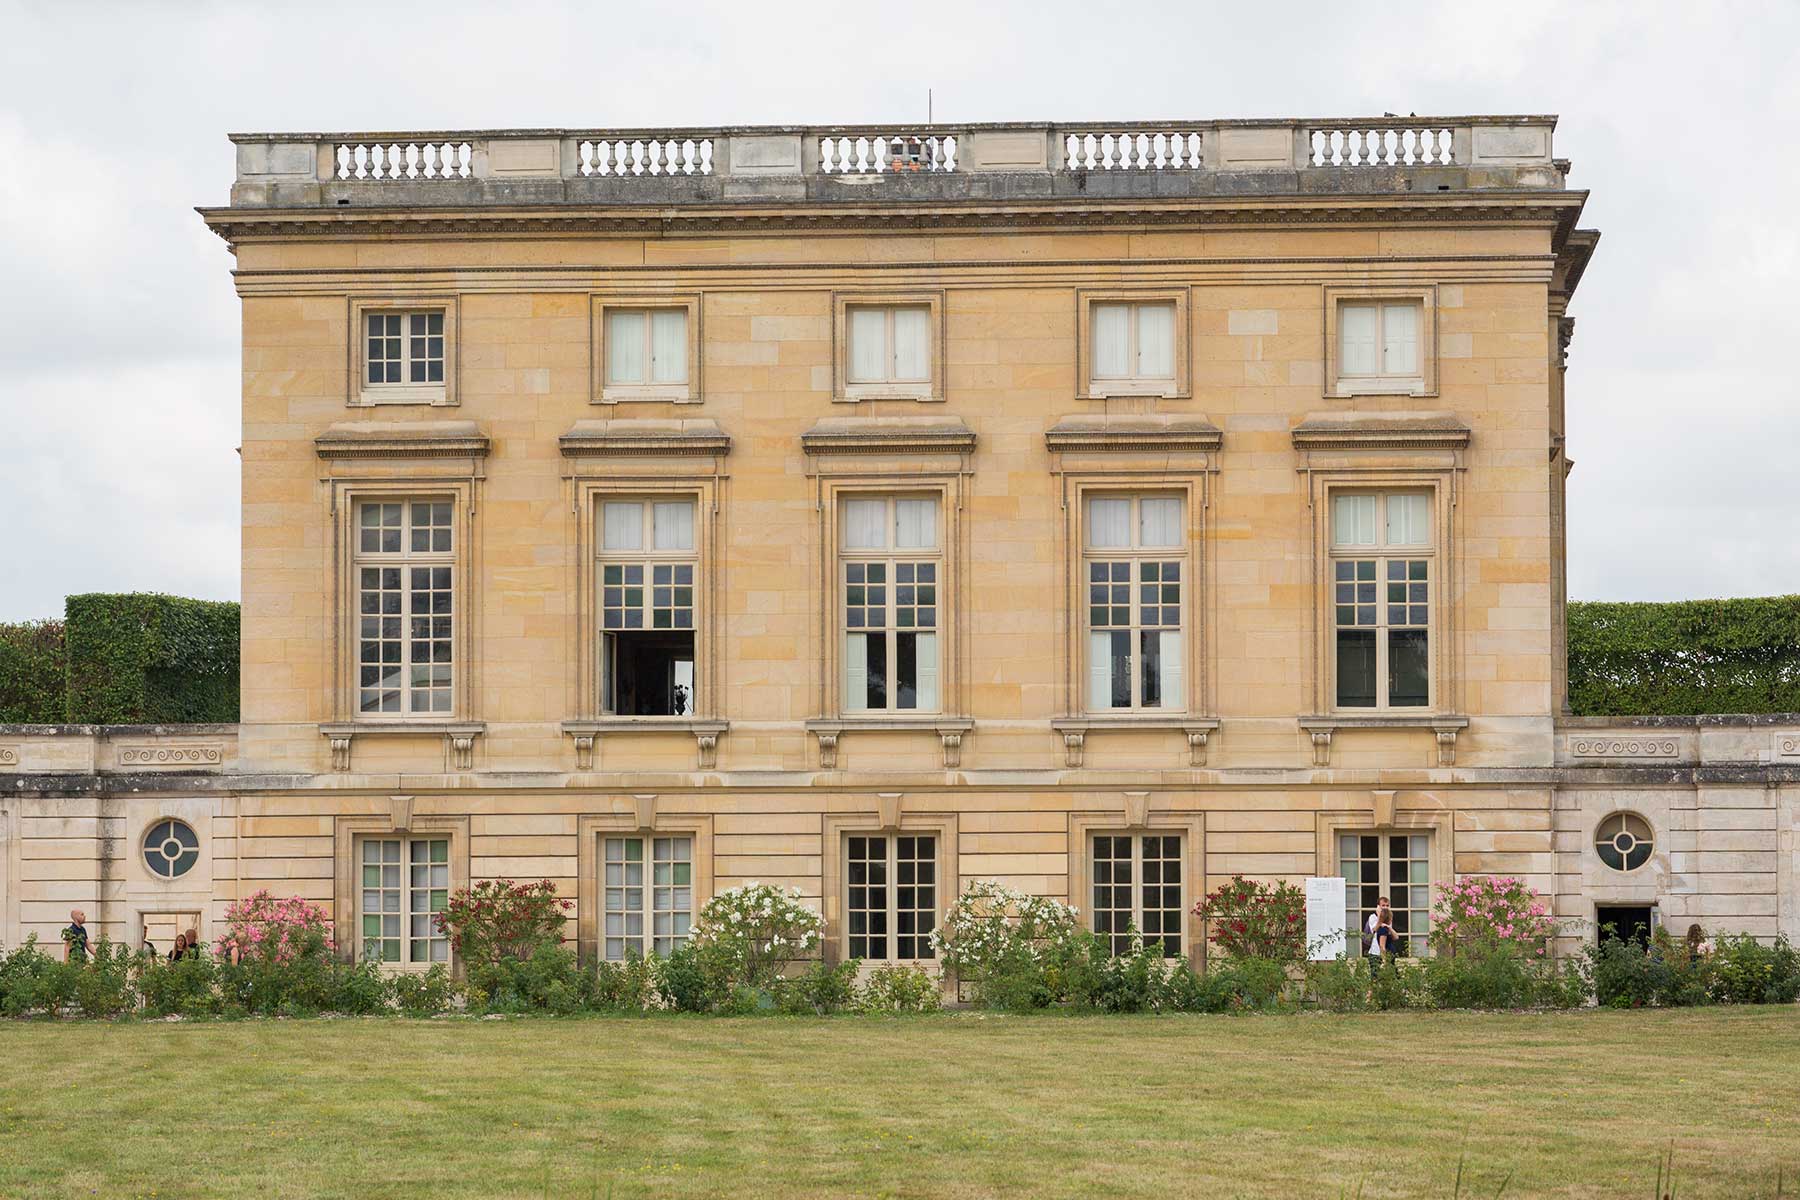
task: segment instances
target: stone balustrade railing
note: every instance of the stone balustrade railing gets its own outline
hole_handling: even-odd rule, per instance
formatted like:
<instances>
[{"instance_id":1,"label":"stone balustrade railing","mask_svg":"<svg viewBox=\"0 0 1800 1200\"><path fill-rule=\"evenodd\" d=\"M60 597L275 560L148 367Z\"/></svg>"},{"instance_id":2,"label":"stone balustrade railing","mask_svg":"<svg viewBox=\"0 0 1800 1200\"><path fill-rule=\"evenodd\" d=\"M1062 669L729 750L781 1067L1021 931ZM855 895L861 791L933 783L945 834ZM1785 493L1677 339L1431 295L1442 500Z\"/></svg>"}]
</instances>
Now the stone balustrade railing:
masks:
<instances>
[{"instance_id":1,"label":"stone balustrade railing","mask_svg":"<svg viewBox=\"0 0 1800 1200\"><path fill-rule=\"evenodd\" d=\"M432 188L474 181L808 178L956 176L1002 173L1160 176L1269 172L1341 176L1351 172L1450 170L1483 173L1472 185L1561 186L1561 167L1552 156L1553 116L1493 116L1197 122L788 127L723 127L714 129L437 131L377 133L235 135L239 188L233 202L252 206L293 201L295 186L392 189L394 203L426 203Z\"/></svg>"}]
</instances>

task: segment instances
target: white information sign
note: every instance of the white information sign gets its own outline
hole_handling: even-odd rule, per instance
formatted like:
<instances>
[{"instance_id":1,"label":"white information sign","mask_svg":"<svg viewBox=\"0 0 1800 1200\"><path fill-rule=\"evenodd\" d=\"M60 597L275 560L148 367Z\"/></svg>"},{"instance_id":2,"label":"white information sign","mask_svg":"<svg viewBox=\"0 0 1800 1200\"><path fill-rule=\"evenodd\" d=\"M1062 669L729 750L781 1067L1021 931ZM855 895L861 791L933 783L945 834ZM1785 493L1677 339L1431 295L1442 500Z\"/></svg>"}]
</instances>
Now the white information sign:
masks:
<instances>
[{"instance_id":1,"label":"white information sign","mask_svg":"<svg viewBox=\"0 0 1800 1200\"><path fill-rule=\"evenodd\" d=\"M1312 960L1328 960L1346 956L1346 881L1340 876L1310 877L1305 882L1306 934Z\"/></svg>"}]
</instances>

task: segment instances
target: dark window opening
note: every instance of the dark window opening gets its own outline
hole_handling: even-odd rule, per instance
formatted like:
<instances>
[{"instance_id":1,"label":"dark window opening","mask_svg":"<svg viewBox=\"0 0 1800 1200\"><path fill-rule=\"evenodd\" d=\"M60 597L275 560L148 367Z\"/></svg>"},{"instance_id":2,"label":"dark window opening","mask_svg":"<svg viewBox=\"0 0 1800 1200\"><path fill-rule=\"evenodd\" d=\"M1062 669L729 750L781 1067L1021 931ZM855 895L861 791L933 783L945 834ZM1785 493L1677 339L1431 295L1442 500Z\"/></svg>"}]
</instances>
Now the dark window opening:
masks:
<instances>
[{"instance_id":1,"label":"dark window opening","mask_svg":"<svg viewBox=\"0 0 1800 1200\"><path fill-rule=\"evenodd\" d=\"M1620 940L1632 942L1642 947L1648 947L1652 928L1653 907L1649 906L1602 905L1597 907L1596 919L1601 941Z\"/></svg>"},{"instance_id":2,"label":"dark window opening","mask_svg":"<svg viewBox=\"0 0 1800 1200\"><path fill-rule=\"evenodd\" d=\"M604 710L617 715L692 717L695 709L694 632L635 631L605 634Z\"/></svg>"}]
</instances>

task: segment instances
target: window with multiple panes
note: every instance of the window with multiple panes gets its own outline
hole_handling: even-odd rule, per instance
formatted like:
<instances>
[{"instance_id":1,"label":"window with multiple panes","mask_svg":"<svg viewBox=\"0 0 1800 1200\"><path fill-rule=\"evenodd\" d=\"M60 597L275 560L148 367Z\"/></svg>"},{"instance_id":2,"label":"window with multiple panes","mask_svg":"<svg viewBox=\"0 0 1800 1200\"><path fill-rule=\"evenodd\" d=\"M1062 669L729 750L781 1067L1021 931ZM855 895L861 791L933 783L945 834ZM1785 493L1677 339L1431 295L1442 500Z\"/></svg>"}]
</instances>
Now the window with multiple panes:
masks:
<instances>
[{"instance_id":1,"label":"window with multiple panes","mask_svg":"<svg viewBox=\"0 0 1800 1200\"><path fill-rule=\"evenodd\" d=\"M1176 374L1176 305L1168 302L1096 302L1090 307L1092 376L1095 385L1140 383L1165 388L1174 386Z\"/></svg>"},{"instance_id":2,"label":"window with multiple panes","mask_svg":"<svg viewBox=\"0 0 1800 1200\"><path fill-rule=\"evenodd\" d=\"M1160 944L1167 957L1182 955L1184 921L1182 839L1179 834L1095 835L1091 842L1090 876L1092 887L1094 933L1108 937L1113 954L1129 953L1134 929L1148 946Z\"/></svg>"},{"instance_id":3,"label":"window with multiple panes","mask_svg":"<svg viewBox=\"0 0 1800 1200\"><path fill-rule=\"evenodd\" d=\"M1422 384L1421 305L1415 300L1342 303L1338 309L1338 374L1341 383L1414 387Z\"/></svg>"},{"instance_id":4,"label":"window with multiple panes","mask_svg":"<svg viewBox=\"0 0 1800 1200\"><path fill-rule=\"evenodd\" d=\"M939 524L940 506L936 497L850 497L842 501L839 569L842 591L844 710L934 712L940 708L940 624L943 559Z\"/></svg>"},{"instance_id":5,"label":"window with multiple panes","mask_svg":"<svg viewBox=\"0 0 1800 1200\"><path fill-rule=\"evenodd\" d=\"M929 383L931 376L931 309L924 305L890 306L854 305L846 310L848 349L846 357L847 382L853 385L882 384Z\"/></svg>"},{"instance_id":6,"label":"window with multiple panes","mask_svg":"<svg viewBox=\"0 0 1800 1200\"><path fill-rule=\"evenodd\" d=\"M453 502L441 499L365 501L357 504L353 564L357 586L357 712L364 716L444 716L454 712L455 531Z\"/></svg>"},{"instance_id":7,"label":"window with multiple panes","mask_svg":"<svg viewBox=\"0 0 1800 1200\"><path fill-rule=\"evenodd\" d=\"M361 843L361 957L372 962L421 966L449 962L449 939L436 927L435 916L446 908L450 885L448 838L364 838Z\"/></svg>"},{"instance_id":8,"label":"window with multiple panes","mask_svg":"<svg viewBox=\"0 0 1800 1200\"><path fill-rule=\"evenodd\" d=\"M882 835L854 835L846 837L845 949L849 959L918 960L936 957L929 938L937 919L936 836L916 834Z\"/></svg>"},{"instance_id":9,"label":"window with multiple panes","mask_svg":"<svg viewBox=\"0 0 1800 1200\"><path fill-rule=\"evenodd\" d=\"M693 838L689 836L610 836L603 839L603 954L609 960L623 960L629 955L668 955L689 938L693 915Z\"/></svg>"},{"instance_id":10,"label":"window with multiple panes","mask_svg":"<svg viewBox=\"0 0 1800 1200\"><path fill-rule=\"evenodd\" d=\"M1430 642L1434 545L1431 496L1422 492L1337 492L1331 499L1331 536L1332 608L1335 633L1335 698L1339 708L1426 708L1432 703Z\"/></svg>"},{"instance_id":11,"label":"window with multiple panes","mask_svg":"<svg viewBox=\"0 0 1800 1200\"><path fill-rule=\"evenodd\" d=\"M605 315L605 381L607 385L623 387L686 384L689 377L688 309L683 308L617 309L607 308Z\"/></svg>"},{"instance_id":12,"label":"window with multiple panes","mask_svg":"<svg viewBox=\"0 0 1800 1200\"><path fill-rule=\"evenodd\" d=\"M1428 835L1392 833L1344 833L1339 835L1339 865L1346 884L1346 928L1350 931L1349 946L1359 949L1368 931L1368 921L1377 911L1381 896L1390 900L1393 930L1405 942L1409 955L1420 956L1428 950L1431 902Z\"/></svg>"},{"instance_id":13,"label":"window with multiple panes","mask_svg":"<svg viewBox=\"0 0 1800 1200\"><path fill-rule=\"evenodd\" d=\"M1186 707L1183 668L1184 595L1186 542L1182 500L1178 497L1089 495L1086 500L1083 571L1088 632L1087 711L1139 709L1181 711Z\"/></svg>"},{"instance_id":14,"label":"window with multiple panes","mask_svg":"<svg viewBox=\"0 0 1800 1200\"><path fill-rule=\"evenodd\" d=\"M443 309L406 312L368 312L364 314L365 355L364 360L364 383L371 387L420 385L441 387L445 380L445 342Z\"/></svg>"},{"instance_id":15,"label":"window with multiple panes","mask_svg":"<svg viewBox=\"0 0 1800 1200\"><path fill-rule=\"evenodd\" d=\"M660 499L608 499L601 502L599 565L601 710L611 715L693 716L697 697L695 669L698 558L696 550L696 502L690 497Z\"/></svg>"}]
</instances>

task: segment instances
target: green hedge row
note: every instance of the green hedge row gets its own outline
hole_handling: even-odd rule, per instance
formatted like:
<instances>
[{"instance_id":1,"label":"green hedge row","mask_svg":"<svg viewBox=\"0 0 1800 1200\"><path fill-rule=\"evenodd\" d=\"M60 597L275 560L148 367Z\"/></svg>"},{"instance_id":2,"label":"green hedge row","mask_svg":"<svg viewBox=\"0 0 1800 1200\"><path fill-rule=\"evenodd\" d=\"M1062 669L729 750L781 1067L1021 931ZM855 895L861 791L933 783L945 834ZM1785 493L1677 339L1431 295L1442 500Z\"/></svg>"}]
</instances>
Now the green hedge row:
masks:
<instances>
[{"instance_id":1,"label":"green hedge row","mask_svg":"<svg viewBox=\"0 0 1800 1200\"><path fill-rule=\"evenodd\" d=\"M1577 715L1665 715L1781 713L1800 712L1800 596L1655 603L1575 602L1568 607L1569 701Z\"/></svg>"},{"instance_id":2,"label":"green hedge row","mask_svg":"<svg viewBox=\"0 0 1800 1200\"><path fill-rule=\"evenodd\" d=\"M18 623L0 623L0 723L56 724L66 721L65 681L66 677L66 653L63 621L49 620Z\"/></svg>"},{"instance_id":3,"label":"green hedge row","mask_svg":"<svg viewBox=\"0 0 1800 1200\"><path fill-rule=\"evenodd\" d=\"M239 711L239 607L236 603L205 601L150 593L98 594L68 596L65 623L67 643L67 720L73 723L116 724L237 722Z\"/></svg>"}]
</instances>

